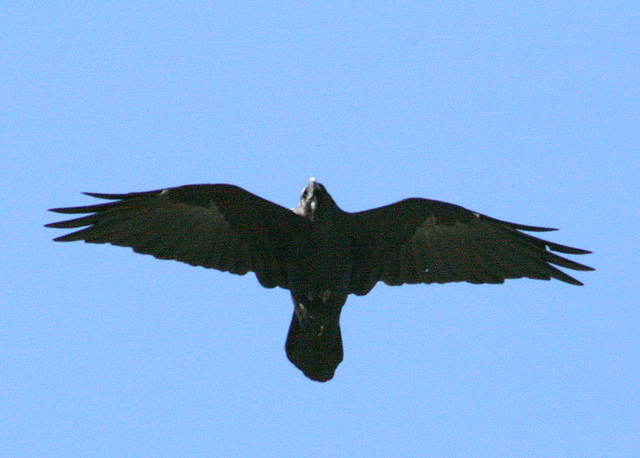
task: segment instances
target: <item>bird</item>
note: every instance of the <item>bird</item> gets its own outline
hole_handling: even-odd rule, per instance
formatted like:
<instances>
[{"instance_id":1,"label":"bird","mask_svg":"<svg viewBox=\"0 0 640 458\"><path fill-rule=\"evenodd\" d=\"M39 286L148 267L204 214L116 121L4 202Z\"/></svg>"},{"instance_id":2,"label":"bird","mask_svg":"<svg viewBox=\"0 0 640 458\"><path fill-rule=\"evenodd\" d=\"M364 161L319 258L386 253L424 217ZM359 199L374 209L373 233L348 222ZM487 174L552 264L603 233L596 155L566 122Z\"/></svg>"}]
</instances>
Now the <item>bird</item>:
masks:
<instances>
[{"instance_id":1,"label":"bird","mask_svg":"<svg viewBox=\"0 0 640 458\"><path fill-rule=\"evenodd\" d=\"M296 208L288 209L231 184L200 184L121 194L83 193L89 196L110 201L93 205L50 209L57 213L82 216L45 225L51 228L78 230L53 239L60 242L80 241L128 247L139 253L241 275L252 271L264 288L280 287L291 291L294 310L285 345L287 358L311 380L325 382L332 379L344 356L339 318L348 295L366 296L379 281L391 285L466 282L474 284L501 284L507 279L527 278L542 280L556 279L575 286L583 284L557 267L587 272L595 269L555 254L584 255L592 252L547 241L525 233L552 231L556 229L518 224L496 219L450 203L422 198L410 198L382 207L352 213L341 210L323 185L311 177Z\"/></svg>"}]
</instances>

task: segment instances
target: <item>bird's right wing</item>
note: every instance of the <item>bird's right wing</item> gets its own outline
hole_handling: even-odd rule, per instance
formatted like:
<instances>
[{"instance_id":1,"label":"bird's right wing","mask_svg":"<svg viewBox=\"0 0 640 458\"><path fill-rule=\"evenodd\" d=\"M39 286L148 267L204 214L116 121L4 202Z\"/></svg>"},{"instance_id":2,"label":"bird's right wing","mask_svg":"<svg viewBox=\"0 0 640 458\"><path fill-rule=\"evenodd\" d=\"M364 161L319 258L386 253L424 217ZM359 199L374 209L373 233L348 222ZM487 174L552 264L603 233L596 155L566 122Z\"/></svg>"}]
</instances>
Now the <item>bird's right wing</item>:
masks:
<instances>
[{"instance_id":1,"label":"bird's right wing","mask_svg":"<svg viewBox=\"0 0 640 458\"><path fill-rule=\"evenodd\" d=\"M106 243L133 248L135 252L152 255L157 258L177 260L191 265L217 269L241 275L253 270L262 286L270 288L277 286L287 288L287 253L290 241L297 235L308 230L308 221L289 210L232 185L217 184L213 185L191 185L146 192L123 194L108 194L86 193L91 196L114 201L107 203L78 207L51 209L55 212L67 214L89 214L75 219L50 224L46 227L71 229L83 228L75 232L56 238L55 241L72 241L83 240L89 243Z\"/></svg>"},{"instance_id":2,"label":"bird's right wing","mask_svg":"<svg viewBox=\"0 0 640 458\"><path fill-rule=\"evenodd\" d=\"M510 278L558 279L568 283L580 285L581 283L554 266L586 271L594 269L556 255L553 251L569 254L588 254L588 251L549 242L524 233L521 231L549 231L553 229L521 225L498 220L471 211L459 206L438 201L414 198L368 211L346 214L346 222L351 238L353 264L351 278L351 292L359 295L366 294L379 280L391 285L400 285L406 283L443 283L463 281L473 283L500 283Z\"/></svg>"}]
</instances>

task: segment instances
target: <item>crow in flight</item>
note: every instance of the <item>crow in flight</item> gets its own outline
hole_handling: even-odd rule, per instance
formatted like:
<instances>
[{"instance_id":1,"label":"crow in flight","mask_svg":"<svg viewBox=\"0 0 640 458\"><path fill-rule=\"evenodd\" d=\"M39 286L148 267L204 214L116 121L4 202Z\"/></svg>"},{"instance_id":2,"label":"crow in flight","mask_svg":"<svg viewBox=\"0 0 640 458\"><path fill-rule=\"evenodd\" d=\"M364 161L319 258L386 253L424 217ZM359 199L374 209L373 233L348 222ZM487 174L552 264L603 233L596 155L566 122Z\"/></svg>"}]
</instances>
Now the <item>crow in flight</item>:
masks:
<instances>
[{"instance_id":1,"label":"crow in flight","mask_svg":"<svg viewBox=\"0 0 640 458\"><path fill-rule=\"evenodd\" d=\"M555 230L504 222L449 203L418 198L412 198L371 210L349 213L340 209L322 184L312 178L303 191L298 207L291 211L231 184L190 185L153 191L122 194L85 193L91 196L113 201L89 206L51 209L56 213L88 215L47 225L54 228L82 229L54 239L58 241L83 241L130 247L136 252L242 275L252 270L263 287L289 289L293 298L294 312L285 347L289 360L311 379L322 382L330 380L344 357L339 322L341 310L349 294L366 295L380 280L389 285L456 282L485 283L503 283L505 279L524 278L547 280L554 278L573 285L583 285L553 265L584 272L594 269L562 257L552 252L577 255L591 252L542 240L521 231L541 232Z\"/></svg>"}]
</instances>

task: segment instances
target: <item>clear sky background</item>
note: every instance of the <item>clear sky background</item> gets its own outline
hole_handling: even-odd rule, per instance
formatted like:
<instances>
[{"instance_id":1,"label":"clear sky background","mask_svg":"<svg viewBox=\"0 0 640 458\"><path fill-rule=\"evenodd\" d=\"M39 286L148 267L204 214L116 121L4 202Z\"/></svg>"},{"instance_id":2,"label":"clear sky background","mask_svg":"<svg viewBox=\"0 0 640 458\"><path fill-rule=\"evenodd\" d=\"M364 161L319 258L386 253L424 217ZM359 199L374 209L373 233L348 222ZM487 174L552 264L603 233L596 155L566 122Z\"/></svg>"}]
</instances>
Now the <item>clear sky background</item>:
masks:
<instances>
[{"instance_id":1,"label":"clear sky background","mask_svg":"<svg viewBox=\"0 0 640 458\"><path fill-rule=\"evenodd\" d=\"M640 7L633 2L425 2L249 2L4 2L0 10L0 193L2 200L0 227L0 455L114 455L381 456L386 455L567 456L640 454L639 174ZM42 227L61 218L46 209L94 203L80 191L115 192L141 191L194 183L232 183L289 208L297 205L300 191L312 176L324 183L343 210L357 211L416 196L448 201L500 219L562 229L545 235L551 240L594 251L593 255L572 257L598 270L574 273L584 286L516 279L496 286L459 284L392 287L380 284L366 297L350 297L341 316L345 356L332 381L322 384L309 380L285 358L284 344L293 309L288 291L262 289L252 273L242 277L140 255L119 247L50 242L65 232Z\"/></svg>"}]
</instances>

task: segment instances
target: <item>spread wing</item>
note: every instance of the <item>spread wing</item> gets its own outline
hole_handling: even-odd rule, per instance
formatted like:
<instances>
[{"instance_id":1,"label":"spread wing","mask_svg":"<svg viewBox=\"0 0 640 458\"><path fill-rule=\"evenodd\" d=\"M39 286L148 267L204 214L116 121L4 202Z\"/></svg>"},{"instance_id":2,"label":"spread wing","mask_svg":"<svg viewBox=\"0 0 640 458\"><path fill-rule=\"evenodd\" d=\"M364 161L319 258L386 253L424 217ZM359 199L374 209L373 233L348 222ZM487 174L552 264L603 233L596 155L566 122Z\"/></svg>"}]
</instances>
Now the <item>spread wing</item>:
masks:
<instances>
[{"instance_id":1,"label":"spread wing","mask_svg":"<svg viewBox=\"0 0 640 458\"><path fill-rule=\"evenodd\" d=\"M578 285L583 284L554 266L583 271L594 270L589 267L559 256L553 252L569 254L587 254L591 252L546 241L521 232L528 231L541 232L555 230L511 223L491 218L448 203L423 199L407 199L394 204L363 212L347 214L347 223L351 234L352 256L354 260L351 279L351 292L360 295L367 294L379 280L389 285L400 285L406 283L442 283L463 281L473 283L503 283L505 279L518 278L529 278L547 280L555 278L567 283Z\"/></svg>"},{"instance_id":2,"label":"spread wing","mask_svg":"<svg viewBox=\"0 0 640 458\"><path fill-rule=\"evenodd\" d=\"M217 184L213 185L192 185L146 192L123 194L108 194L86 193L91 196L114 201L90 206L52 209L51 211L67 214L89 214L75 219L50 224L46 227L72 229L83 228L75 232L56 238L55 241L72 241L83 240L89 243L106 243L133 248L135 252L152 255L160 259L173 259L193 265L244 275L249 271L254 271L262 286L270 288L277 286L288 288L286 262L289 243L295 235L308 230L308 221L289 210L232 185Z\"/></svg>"}]
</instances>

